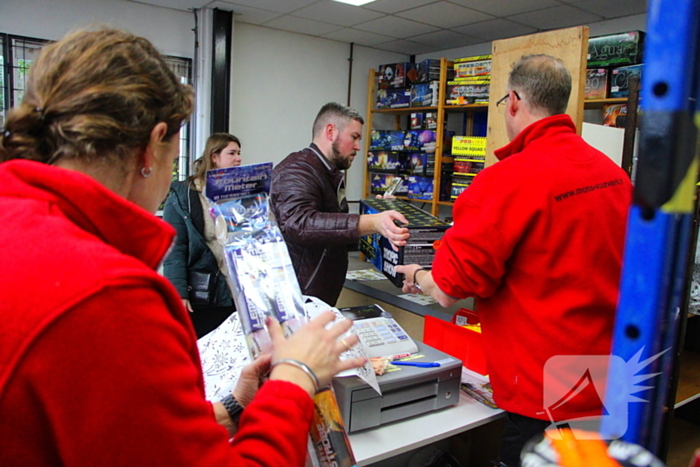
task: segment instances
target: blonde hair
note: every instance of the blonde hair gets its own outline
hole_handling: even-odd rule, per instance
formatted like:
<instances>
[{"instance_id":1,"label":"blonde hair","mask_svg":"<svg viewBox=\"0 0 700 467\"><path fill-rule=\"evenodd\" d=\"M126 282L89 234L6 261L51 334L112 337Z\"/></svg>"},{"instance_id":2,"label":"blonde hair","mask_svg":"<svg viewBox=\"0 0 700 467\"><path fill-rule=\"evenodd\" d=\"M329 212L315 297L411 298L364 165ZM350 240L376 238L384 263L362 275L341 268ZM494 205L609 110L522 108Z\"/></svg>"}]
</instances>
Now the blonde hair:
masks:
<instances>
[{"instance_id":1,"label":"blonde hair","mask_svg":"<svg viewBox=\"0 0 700 467\"><path fill-rule=\"evenodd\" d=\"M60 159L79 159L85 162L115 165L124 172L134 163L133 154L147 145L152 128L161 121L167 124L167 138L174 136L193 110L193 93L190 87L180 83L161 55L148 40L120 30L103 29L94 31L79 31L68 35L59 41L45 46L30 71L26 90L21 104L11 111L5 123L5 130L0 138L0 160L25 159L51 164Z\"/></svg>"},{"instance_id":2,"label":"blonde hair","mask_svg":"<svg viewBox=\"0 0 700 467\"><path fill-rule=\"evenodd\" d=\"M193 170L193 174L188 179L189 182L193 182L198 179L204 181L207 171L215 168L212 158L214 155L219 154L232 142L237 143L240 149L242 147L239 138L229 133L213 133L207 140L202 156L193 162L192 166Z\"/></svg>"}]
</instances>

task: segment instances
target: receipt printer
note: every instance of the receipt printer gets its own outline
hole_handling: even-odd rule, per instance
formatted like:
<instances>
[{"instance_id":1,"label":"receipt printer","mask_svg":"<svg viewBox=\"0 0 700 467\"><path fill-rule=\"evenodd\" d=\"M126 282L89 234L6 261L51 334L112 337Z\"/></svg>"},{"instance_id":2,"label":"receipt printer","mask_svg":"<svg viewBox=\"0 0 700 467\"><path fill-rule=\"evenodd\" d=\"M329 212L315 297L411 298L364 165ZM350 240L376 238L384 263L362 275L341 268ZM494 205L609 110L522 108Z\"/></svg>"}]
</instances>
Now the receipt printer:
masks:
<instances>
[{"instance_id":1,"label":"receipt printer","mask_svg":"<svg viewBox=\"0 0 700 467\"><path fill-rule=\"evenodd\" d=\"M415 340L419 351L415 355L421 358L403 359L410 362L439 362L440 366L430 367L399 366L377 377L382 396L357 376L337 377L333 379L333 386L346 427L350 433L374 427L457 404L459 399L462 365L460 360Z\"/></svg>"}]
</instances>

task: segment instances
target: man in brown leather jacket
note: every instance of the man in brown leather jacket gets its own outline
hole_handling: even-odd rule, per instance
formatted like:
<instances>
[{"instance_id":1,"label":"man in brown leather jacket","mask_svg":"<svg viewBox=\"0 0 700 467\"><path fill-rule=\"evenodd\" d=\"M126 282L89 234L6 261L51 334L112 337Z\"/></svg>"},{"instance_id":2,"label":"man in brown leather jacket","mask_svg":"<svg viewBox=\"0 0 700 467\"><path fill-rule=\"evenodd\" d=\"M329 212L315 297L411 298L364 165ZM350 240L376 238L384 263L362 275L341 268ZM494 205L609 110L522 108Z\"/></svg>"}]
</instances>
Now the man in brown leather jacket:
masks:
<instances>
[{"instance_id":1,"label":"man in brown leather jacket","mask_svg":"<svg viewBox=\"0 0 700 467\"><path fill-rule=\"evenodd\" d=\"M271 205L288 247L301 289L304 294L317 297L331 305L335 305L342 289L348 264L348 246L358 243L360 236L379 232L397 246L405 245L409 236L407 228L399 227L393 222L407 223L406 217L396 211L388 211L371 215L350 214L345 196L344 175L342 171L349 168L360 148L363 120L359 113L352 109L337 103L328 103L320 109L313 126L313 142L309 147L289 155L275 167L271 187Z\"/></svg>"}]
</instances>

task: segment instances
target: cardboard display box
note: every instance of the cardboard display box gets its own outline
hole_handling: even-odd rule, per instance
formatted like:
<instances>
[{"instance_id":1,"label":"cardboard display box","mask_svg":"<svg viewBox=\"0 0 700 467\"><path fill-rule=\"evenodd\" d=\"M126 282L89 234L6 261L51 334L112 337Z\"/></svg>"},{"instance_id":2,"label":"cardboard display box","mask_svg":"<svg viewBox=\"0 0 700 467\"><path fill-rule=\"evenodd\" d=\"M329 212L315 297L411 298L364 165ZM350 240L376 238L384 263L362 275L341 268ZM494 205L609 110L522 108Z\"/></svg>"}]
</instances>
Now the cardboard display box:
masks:
<instances>
[{"instance_id":1,"label":"cardboard display box","mask_svg":"<svg viewBox=\"0 0 700 467\"><path fill-rule=\"evenodd\" d=\"M585 99L604 99L608 97L608 76L609 78L608 70L604 68L590 68L592 69L587 69L585 91Z\"/></svg>"},{"instance_id":2,"label":"cardboard display box","mask_svg":"<svg viewBox=\"0 0 700 467\"><path fill-rule=\"evenodd\" d=\"M643 65L639 64L637 65L625 66L612 69L610 75L610 97L617 98L628 97L629 93L629 82L631 77L638 76L641 81L641 78Z\"/></svg>"},{"instance_id":3,"label":"cardboard display box","mask_svg":"<svg viewBox=\"0 0 700 467\"><path fill-rule=\"evenodd\" d=\"M640 31L632 31L623 33L594 37L589 39L588 52L588 68L628 65L638 64L642 62L642 58L644 37L644 32Z\"/></svg>"},{"instance_id":4,"label":"cardboard display box","mask_svg":"<svg viewBox=\"0 0 700 467\"><path fill-rule=\"evenodd\" d=\"M440 240L450 225L407 202L397 199L362 199L360 203L360 214L373 214L389 210L395 210L402 213L407 219L409 223L406 227L410 230L410 237L406 246L400 247L396 252L392 247L391 243L385 238L377 234L370 235L363 237L360 242L360 250L377 268L383 272L392 283L398 287L402 287L404 276L395 272L395 265L412 264L419 264L423 266L431 266L435 252L439 246Z\"/></svg>"}]
</instances>

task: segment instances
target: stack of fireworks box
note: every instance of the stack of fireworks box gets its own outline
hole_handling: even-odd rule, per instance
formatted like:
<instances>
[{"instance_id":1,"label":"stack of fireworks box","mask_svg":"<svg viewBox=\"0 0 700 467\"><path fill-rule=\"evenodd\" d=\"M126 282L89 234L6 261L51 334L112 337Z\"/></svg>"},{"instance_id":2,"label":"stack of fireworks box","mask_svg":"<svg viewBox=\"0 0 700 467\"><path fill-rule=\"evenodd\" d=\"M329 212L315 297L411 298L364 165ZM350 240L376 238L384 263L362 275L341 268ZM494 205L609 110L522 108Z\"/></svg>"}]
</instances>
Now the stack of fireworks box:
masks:
<instances>
[{"instance_id":1,"label":"stack of fireworks box","mask_svg":"<svg viewBox=\"0 0 700 467\"><path fill-rule=\"evenodd\" d=\"M416 264L427 267L432 265L435 253L445 232L451 225L431 215L408 202L397 199L362 199L360 203L360 214L373 214L389 210L395 210L401 213L407 218L410 235L407 244L395 250L386 238L376 233L360 238L360 251L365 255L366 259L374 264L378 269L382 271L391 282L398 287L402 286L404 275L395 271L395 265Z\"/></svg>"},{"instance_id":2,"label":"stack of fireworks box","mask_svg":"<svg viewBox=\"0 0 700 467\"><path fill-rule=\"evenodd\" d=\"M638 76L641 80L644 31L631 31L617 34L595 37L589 40L585 99L626 98L629 94L629 83L631 77ZM621 121L618 125L617 116L626 115L627 104L608 104L603 107L603 124L607 126L625 126Z\"/></svg>"},{"instance_id":3,"label":"stack of fireworks box","mask_svg":"<svg viewBox=\"0 0 700 467\"><path fill-rule=\"evenodd\" d=\"M437 106L440 74L440 61L435 59L428 59L419 63L407 62L380 65L378 72L378 86L376 104L377 109L396 109L410 107L424 107Z\"/></svg>"},{"instance_id":4,"label":"stack of fireworks box","mask_svg":"<svg viewBox=\"0 0 700 467\"><path fill-rule=\"evenodd\" d=\"M453 136L452 153L454 157L454 171L452 176L451 191L451 200L454 201L464 190L470 186L475 176L484 168L486 149L486 137L470 136Z\"/></svg>"},{"instance_id":5,"label":"stack of fireworks box","mask_svg":"<svg viewBox=\"0 0 700 467\"><path fill-rule=\"evenodd\" d=\"M455 59L453 66L454 76L451 80L447 82L446 95L446 105L460 105L482 103L487 103L489 99L489 95L491 68L491 55L482 55Z\"/></svg>"},{"instance_id":6,"label":"stack of fireworks box","mask_svg":"<svg viewBox=\"0 0 700 467\"><path fill-rule=\"evenodd\" d=\"M395 178L400 177L402 181L394 193L395 196L406 196L413 199L428 200L433 200L433 190L435 163L436 131L419 128L415 128L407 131L399 130L372 130L370 137L370 149L368 153L368 169L370 180L370 193L375 194L383 194L392 184ZM454 132L445 131L443 146L444 150L449 152Z\"/></svg>"}]
</instances>

